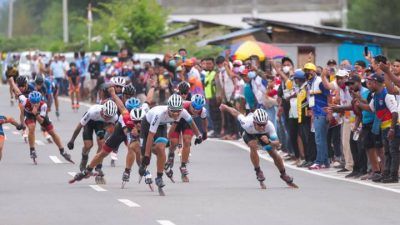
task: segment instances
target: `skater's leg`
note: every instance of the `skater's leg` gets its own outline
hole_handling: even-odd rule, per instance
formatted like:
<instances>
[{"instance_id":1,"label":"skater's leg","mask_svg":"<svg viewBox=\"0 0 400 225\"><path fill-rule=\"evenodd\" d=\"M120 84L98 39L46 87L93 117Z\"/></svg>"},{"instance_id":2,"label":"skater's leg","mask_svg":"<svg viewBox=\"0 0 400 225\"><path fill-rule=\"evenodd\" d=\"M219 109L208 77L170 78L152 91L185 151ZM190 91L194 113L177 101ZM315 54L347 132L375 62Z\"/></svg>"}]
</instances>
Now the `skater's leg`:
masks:
<instances>
[{"instance_id":1,"label":"skater's leg","mask_svg":"<svg viewBox=\"0 0 400 225\"><path fill-rule=\"evenodd\" d=\"M174 154L177 147L179 143L179 137L177 138L170 138L169 154L169 155Z\"/></svg>"},{"instance_id":2,"label":"skater's leg","mask_svg":"<svg viewBox=\"0 0 400 225\"><path fill-rule=\"evenodd\" d=\"M259 168L259 156L257 151L258 149L258 142L255 140L250 140L247 145L250 147L250 158L252 163L254 167L255 168Z\"/></svg>"},{"instance_id":3,"label":"skater's leg","mask_svg":"<svg viewBox=\"0 0 400 225\"><path fill-rule=\"evenodd\" d=\"M91 170L98 165L102 163L103 159L108 156L110 152L106 151L103 149L101 152L97 153L91 161L88 167L88 169L92 169Z\"/></svg>"},{"instance_id":4,"label":"skater's leg","mask_svg":"<svg viewBox=\"0 0 400 225\"><path fill-rule=\"evenodd\" d=\"M135 149L139 149L140 147L139 143L140 142L137 141L133 142L128 145L128 149L126 159L126 169L131 169L135 161L136 155Z\"/></svg>"},{"instance_id":5,"label":"skater's leg","mask_svg":"<svg viewBox=\"0 0 400 225\"><path fill-rule=\"evenodd\" d=\"M189 158L191 142L193 136L191 135L183 135L183 147L182 151L181 162L182 164L186 164L188 162Z\"/></svg>"},{"instance_id":6,"label":"skater's leg","mask_svg":"<svg viewBox=\"0 0 400 225\"><path fill-rule=\"evenodd\" d=\"M4 136L2 135L0 135L0 162L2 158L2 157L4 142Z\"/></svg>"},{"instance_id":7,"label":"skater's leg","mask_svg":"<svg viewBox=\"0 0 400 225\"><path fill-rule=\"evenodd\" d=\"M164 143L156 143L154 147L154 152L156 153L157 161L157 174L163 173L164 168L166 160L166 156L165 151L166 144Z\"/></svg>"},{"instance_id":8,"label":"skater's leg","mask_svg":"<svg viewBox=\"0 0 400 225\"><path fill-rule=\"evenodd\" d=\"M84 145L82 149L82 154L83 156L87 156L89 154L90 150L93 146L93 141L91 140L84 140ZM100 149L101 151L101 148Z\"/></svg>"},{"instance_id":9,"label":"skater's leg","mask_svg":"<svg viewBox=\"0 0 400 225\"><path fill-rule=\"evenodd\" d=\"M28 130L28 140L29 146L30 148L34 148L35 146L35 127L36 125L34 121L33 123L31 123L27 124Z\"/></svg>"},{"instance_id":10,"label":"skater's leg","mask_svg":"<svg viewBox=\"0 0 400 225\"><path fill-rule=\"evenodd\" d=\"M98 147L97 152L98 153L101 151L102 147L103 146L105 141L104 138L100 139L101 138L97 138L97 143ZM92 144L93 146L93 141Z\"/></svg>"},{"instance_id":11,"label":"skater's leg","mask_svg":"<svg viewBox=\"0 0 400 225\"><path fill-rule=\"evenodd\" d=\"M48 132L52 138L59 149L60 149L64 148L60 138L58 134L56 133L54 129L49 130Z\"/></svg>"},{"instance_id":12,"label":"skater's leg","mask_svg":"<svg viewBox=\"0 0 400 225\"><path fill-rule=\"evenodd\" d=\"M274 161L274 163L280 172L285 170L284 164L282 159L275 149L272 149L268 151L269 154Z\"/></svg>"}]
</instances>

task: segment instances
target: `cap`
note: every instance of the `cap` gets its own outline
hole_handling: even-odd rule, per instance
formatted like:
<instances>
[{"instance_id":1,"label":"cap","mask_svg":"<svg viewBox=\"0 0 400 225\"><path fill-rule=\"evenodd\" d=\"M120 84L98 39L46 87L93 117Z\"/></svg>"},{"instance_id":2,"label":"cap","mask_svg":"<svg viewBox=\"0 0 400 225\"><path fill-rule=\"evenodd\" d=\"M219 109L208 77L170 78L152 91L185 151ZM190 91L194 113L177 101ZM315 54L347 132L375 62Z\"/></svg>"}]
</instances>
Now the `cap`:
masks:
<instances>
[{"instance_id":1,"label":"cap","mask_svg":"<svg viewBox=\"0 0 400 225\"><path fill-rule=\"evenodd\" d=\"M350 75L349 74L347 70L340 69L336 72L335 76L341 77L345 77Z\"/></svg>"},{"instance_id":2,"label":"cap","mask_svg":"<svg viewBox=\"0 0 400 225\"><path fill-rule=\"evenodd\" d=\"M384 82L384 78L382 76L375 73L374 73L370 75L365 79L376 81L380 83L383 83Z\"/></svg>"},{"instance_id":3,"label":"cap","mask_svg":"<svg viewBox=\"0 0 400 225\"><path fill-rule=\"evenodd\" d=\"M234 66L242 66L243 64L244 63L240 60L234 60L233 63Z\"/></svg>"},{"instance_id":4,"label":"cap","mask_svg":"<svg viewBox=\"0 0 400 225\"><path fill-rule=\"evenodd\" d=\"M357 75L352 75L354 76L350 76L349 79L344 83L347 85L353 84L353 83L357 82L361 82L361 78Z\"/></svg>"},{"instance_id":5,"label":"cap","mask_svg":"<svg viewBox=\"0 0 400 225\"><path fill-rule=\"evenodd\" d=\"M193 61L191 59L187 59L185 60L183 65L186 66L193 66Z\"/></svg>"},{"instance_id":6,"label":"cap","mask_svg":"<svg viewBox=\"0 0 400 225\"><path fill-rule=\"evenodd\" d=\"M317 70L316 66L312 63L306 63L303 68L304 69L313 70L311 71L316 71Z\"/></svg>"},{"instance_id":7,"label":"cap","mask_svg":"<svg viewBox=\"0 0 400 225\"><path fill-rule=\"evenodd\" d=\"M337 65L336 61L334 59L330 59L329 61L328 59L327 65L333 65L331 64L336 65Z\"/></svg>"}]
</instances>

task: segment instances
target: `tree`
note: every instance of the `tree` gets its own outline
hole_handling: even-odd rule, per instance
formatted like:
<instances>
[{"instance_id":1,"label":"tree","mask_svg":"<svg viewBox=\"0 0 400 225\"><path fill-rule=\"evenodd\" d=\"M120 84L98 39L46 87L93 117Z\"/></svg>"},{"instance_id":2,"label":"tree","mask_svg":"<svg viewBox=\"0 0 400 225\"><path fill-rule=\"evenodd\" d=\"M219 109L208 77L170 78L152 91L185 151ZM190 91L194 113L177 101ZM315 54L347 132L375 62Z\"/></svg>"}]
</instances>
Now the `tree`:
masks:
<instances>
[{"instance_id":1,"label":"tree","mask_svg":"<svg viewBox=\"0 0 400 225\"><path fill-rule=\"evenodd\" d=\"M400 1L386 0L350 0L348 16L348 22L349 27L357 29L380 33L400 35L399 23L400 19Z\"/></svg>"},{"instance_id":2,"label":"tree","mask_svg":"<svg viewBox=\"0 0 400 225\"><path fill-rule=\"evenodd\" d=\"M100 35L102 38L102 42L113 48L118 47L121 43L136 50L143 51L158 42L165 31L167 16L167 12L158 4L156 0L115 0L109 3L98 4L101 6L93 11L100 17L95 21L94 28L94 34Z\"/></svg>"}]
</instances>

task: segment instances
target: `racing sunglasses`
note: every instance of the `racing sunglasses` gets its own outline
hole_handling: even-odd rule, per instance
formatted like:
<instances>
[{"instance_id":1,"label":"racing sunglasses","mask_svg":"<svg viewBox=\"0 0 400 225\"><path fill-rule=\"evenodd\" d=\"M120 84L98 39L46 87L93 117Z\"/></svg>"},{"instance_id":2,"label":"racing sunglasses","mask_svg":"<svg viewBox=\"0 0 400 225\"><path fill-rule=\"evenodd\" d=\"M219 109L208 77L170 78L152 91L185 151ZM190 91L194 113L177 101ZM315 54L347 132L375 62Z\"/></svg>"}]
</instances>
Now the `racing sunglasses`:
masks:
<instances>
[{"instance_id":1,"label":"racing sunglasses","mask_svg":"<svg viewBox=\"0 0 400 225\"><path fill-rule=\"evenodd\" d=\"M254 122L254 124L262 128L266 126L267 124L262 123L258 123Z\"/></svg>"}]
</instances>

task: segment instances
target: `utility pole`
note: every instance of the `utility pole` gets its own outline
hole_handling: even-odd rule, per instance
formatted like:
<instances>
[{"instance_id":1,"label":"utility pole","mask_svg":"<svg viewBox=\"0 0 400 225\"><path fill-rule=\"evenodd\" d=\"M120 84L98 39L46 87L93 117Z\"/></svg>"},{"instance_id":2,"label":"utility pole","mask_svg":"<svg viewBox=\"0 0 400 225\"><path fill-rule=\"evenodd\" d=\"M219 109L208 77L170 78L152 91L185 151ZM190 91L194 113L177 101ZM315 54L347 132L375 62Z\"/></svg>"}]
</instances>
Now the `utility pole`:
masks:
<instances>
[{"instance_id":1,"label":"utility pole","mask_svg":"<svg viewBox=\"0 0 400 225\"><path fill-rule=\"evenodd\" d=\"M69 41L68 24L68 0L63 0L63 7L62 11L63 15L63 37L64 43L68 43Z\"/></svg>"},{"instance_id":2,"label":"utility pole","mask_svg":"<svg viewBox=\"0 0 400 225\"><path fill-rule=\"evenodd\" d=\"M252 0L252 17L255 18L258 16L258 11L257 6L258 4L257 0Z\"/></svg>"},{"instance_id":3,"label":"utility pole","mask_svg":"<svg viewBox=\"0 0 400 225\"><path fill-rule=\"evenodd\" d=\"M9 0L9 11L8 28L8 38L12 38L13 28L13 8L14 0Z\"/></svg>"},{"instance_id":4,"label":"utility pole","mask_svg":"<svg viewBox=\"0 0 400 225\"><path fill-rule=\"evenodd\" d=\"M342 11L341 9L342 24L342 28L346 29L347 27L348 19L347 21L348 7L348 1L346 0L342 0L341 2L342 6L341 7Z\"/></svg>"}]
</instances>

